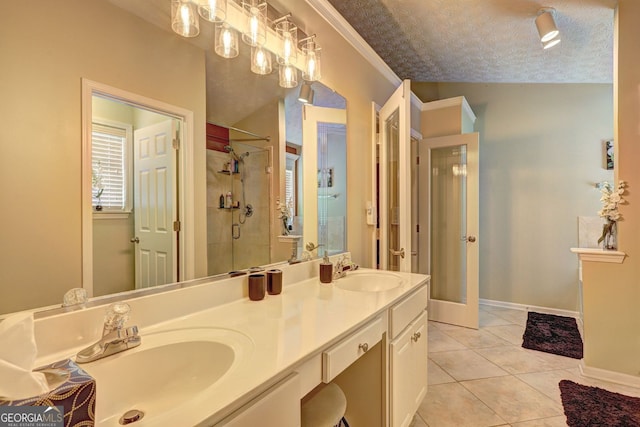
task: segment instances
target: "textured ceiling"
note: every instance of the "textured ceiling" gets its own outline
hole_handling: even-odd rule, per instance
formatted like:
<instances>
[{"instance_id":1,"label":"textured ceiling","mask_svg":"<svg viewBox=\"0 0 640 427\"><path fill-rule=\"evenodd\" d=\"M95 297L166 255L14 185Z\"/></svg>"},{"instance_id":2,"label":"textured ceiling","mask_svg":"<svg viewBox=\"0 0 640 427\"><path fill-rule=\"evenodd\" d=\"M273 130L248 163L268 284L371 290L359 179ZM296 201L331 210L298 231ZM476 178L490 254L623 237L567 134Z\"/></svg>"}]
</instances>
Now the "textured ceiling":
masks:
<instances>
[{"instance_id":1,"label":"textured ceiling","mask_svg":"<svg viewBox=\"0 0 640 427\"><path fill-rule=\"evenodd\" d=\"M613 72L613 19L616 0L352 0L328 0L336 9L367 42L400 78L421 82L500 82L523 83L611 83ZM556 11L556 22L562 37L561 44L547 50L542 50L534 21L540 7L554 7Z\"/></svg>"}]
</instances>

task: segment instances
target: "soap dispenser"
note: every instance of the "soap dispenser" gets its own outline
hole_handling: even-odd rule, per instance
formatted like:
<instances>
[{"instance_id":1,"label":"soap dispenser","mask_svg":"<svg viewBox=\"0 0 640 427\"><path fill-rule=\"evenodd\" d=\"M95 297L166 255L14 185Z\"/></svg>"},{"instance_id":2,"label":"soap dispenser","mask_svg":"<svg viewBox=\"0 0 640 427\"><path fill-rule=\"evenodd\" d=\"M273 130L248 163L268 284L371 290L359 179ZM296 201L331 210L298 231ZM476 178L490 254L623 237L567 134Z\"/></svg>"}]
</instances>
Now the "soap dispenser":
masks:
<instances>
[{"instance_id":1,"label":"soap dispenser","mask_svg":"<svg viewBox=\"0 0 640 427\"><path fill-rule=\"evenodd\" d=\"M331 283L333 276L333 265L330 261L327 252L325 250L323 260L320 264L320 279L321 283Z\"/></svg>"}]
</instances>

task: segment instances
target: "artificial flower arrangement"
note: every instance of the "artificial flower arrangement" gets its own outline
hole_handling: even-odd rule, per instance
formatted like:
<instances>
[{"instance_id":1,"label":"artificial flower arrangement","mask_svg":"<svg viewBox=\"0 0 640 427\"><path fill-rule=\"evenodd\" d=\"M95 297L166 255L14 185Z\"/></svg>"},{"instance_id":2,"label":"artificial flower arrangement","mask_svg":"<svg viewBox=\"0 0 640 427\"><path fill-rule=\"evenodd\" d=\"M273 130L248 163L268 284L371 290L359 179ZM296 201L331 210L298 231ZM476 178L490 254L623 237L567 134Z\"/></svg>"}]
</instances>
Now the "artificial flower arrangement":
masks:
<instances>
[{"instance_id":1,"label":"artificial flower arrangement","mask_svg":"<svg viewBox=\"0 0 640 427\"><path fill-rule=\"evenodd\" d=\"M97 199L97 203L95 207L96 211L101 211L102 209L101 201L101 197L104 191L104 185L102 179L102 166L100 160L96 168L92 168L92 189L96 191L92 196Z\"/></svg>"},{"instance_id":2,"label":"artificial flower arrangement","mask_svg":"<svg viewBox=\"0 0 640 427\"><path fill-rule=\"evenodd\" d=\"M627 185L625 181L619 181L618 185L614 187L606 181L597 185L602 194L601 199L602 205L602 209L598 211L598 215L607 221L603 226L603 231L601 236L598 240L598 244L603 242L604 249L609 249L613 250L617 249L616 235L617 231L617 222L623 219L618 206L625 203L623 196L625 193Z\"/></svg>"},{"instance_id":3,"label":"artificial flower arrangement","mask_svg":"<svg viewBox=\"0 0 640 427\"><path fill-rule=\"evenodd\" d=\"M276 211L279 213L278 218L282 221L283 229L282 231L283 235L289 235L291 228L291 220L293 217L293 203L291 199L287 203L283 203L279 200L277 200L276 205Z\"/></svg>"}]
</instances>

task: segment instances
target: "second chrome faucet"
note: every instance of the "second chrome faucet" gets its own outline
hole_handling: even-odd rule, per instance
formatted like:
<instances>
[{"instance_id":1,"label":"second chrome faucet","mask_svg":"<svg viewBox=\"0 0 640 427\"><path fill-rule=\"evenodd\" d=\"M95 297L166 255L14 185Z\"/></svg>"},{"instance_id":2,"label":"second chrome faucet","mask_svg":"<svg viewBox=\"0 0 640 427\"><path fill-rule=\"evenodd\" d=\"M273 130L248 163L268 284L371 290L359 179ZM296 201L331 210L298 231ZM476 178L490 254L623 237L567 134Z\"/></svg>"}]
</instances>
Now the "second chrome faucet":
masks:
<instances>
[{"instance_id":1,"label":"second chrome faucet","mask_svg":"<svg viewBox=\"0 0 640 427\"><path fill-rule=\"evenodd\" d=\"M77 363L88 363L141 345L141 338L138 334L138 326L124 327L129 317L130 307L127 303L115 303L110 305L106 314L103 327L102 338L95 343L77 353L76 360Z\"/></svg>"}]
</instances>

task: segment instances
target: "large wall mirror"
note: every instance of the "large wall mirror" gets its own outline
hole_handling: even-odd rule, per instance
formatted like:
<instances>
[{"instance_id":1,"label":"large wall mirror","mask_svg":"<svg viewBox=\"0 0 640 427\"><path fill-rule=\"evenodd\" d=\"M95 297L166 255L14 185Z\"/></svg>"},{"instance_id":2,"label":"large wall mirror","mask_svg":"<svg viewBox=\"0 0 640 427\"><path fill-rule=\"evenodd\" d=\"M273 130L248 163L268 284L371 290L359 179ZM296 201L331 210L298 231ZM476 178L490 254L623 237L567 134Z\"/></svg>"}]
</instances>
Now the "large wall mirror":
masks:
<instances>
[{"instance_id":1,"label":"large wall mirror","mask_svg":"<svg viewBox=\"0 0 640 427\"><path fill-rule=\"evenodd\" d=\"M12 226L2 239L0 314L61 304L64 292L88 282L95 297L288 260L292 257L291 243L278 237L284 235L276 207L277 200L291 207L288 233L302 236L313 230L314 243L323 243L335 253L346 249L346 145L345 124L323 123L313 138L304 137L305 106L297 100L301 88L283 89L278 86L277 67L272 75L260 76L249 71L250 48L241 44L239 57L225 60L212 52L213 24L202 23L200 36L189 41L171 32L169 0L130 1L126 0L69 0L55 5L47 0L35 0L37 4L13 2L4 13L7 53L14 65L3 69L2 87L8 101L1 106L6 125L1 139L15 143L2 145L2 193L15 204L4 220ZM156 126L165 126L170 139L186 131L180 115L99 92L91 94L91 115L83 120L89 123L93 162L82 164L82 85L84 79L191 112L193 150L189 160L174 159L173 201L181 232L189 229L194 241L172 240L173 251L154 279L140 273L150 268L139 256L141 218L135 216L150 206L139 206L143 184L134 178L140 175L138 139L147 138L144 132L157 132ZM109 159L98 161L98 142L107 146L119 138L125 141L123 200L99 190L107 180L117 179L105 172ZM346 111L346 100L320 82L313 82L313 107ZM211 143L210 126L228 129L219 146ZM304 218L309 196L315 200L315 218ZM20 22L32 22L28 37L21 37ZM312 153L315 160L313 166L304 162ZM88 202L89 223L82 218ZM306 176L313 176L313 185L305 181Z\"/></svg>"}]
</instances>

